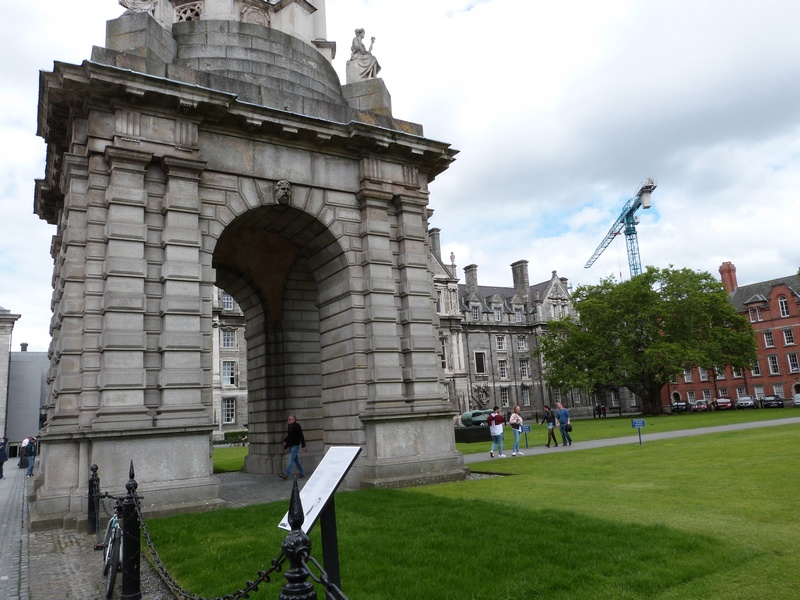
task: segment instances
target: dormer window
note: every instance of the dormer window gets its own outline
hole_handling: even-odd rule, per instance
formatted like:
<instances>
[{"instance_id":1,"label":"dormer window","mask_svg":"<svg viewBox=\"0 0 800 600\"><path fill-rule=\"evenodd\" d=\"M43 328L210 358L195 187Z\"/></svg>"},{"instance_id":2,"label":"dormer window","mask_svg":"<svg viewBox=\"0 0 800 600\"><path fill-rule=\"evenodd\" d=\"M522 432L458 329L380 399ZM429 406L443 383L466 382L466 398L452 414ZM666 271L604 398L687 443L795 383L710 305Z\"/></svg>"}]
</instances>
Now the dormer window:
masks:
<instances>
[{"instance_id":1,"label":"dormer window","mask_svg":"<svg viewBox=\"0 0 800 600\"><path fill-rule=\"evenodd\" d=\"M471 318L474 322L479 320L479 307L474 305L471 308Z\"/></svg>"},{"instance_id":2,"label":"dormer window","mask_svg":"<svg viewBox=\"0 0 800 600\"><path fill-rule=\"evenodd\" d=\"M789 304L787 298L784 296L780 296L778 299L781 317L789 317Z\"/></svg>"},{"instance_id":3,"label":"dormer window","mask_svg":"<svg viewBox=\"0 0 800 600\"><path fill-rule=\"evenodd\" d=\"M495 307L493 308L494 320L496 322L500 322L501 320L502 315L500 307Z\"/></svg>"}]
</instances>

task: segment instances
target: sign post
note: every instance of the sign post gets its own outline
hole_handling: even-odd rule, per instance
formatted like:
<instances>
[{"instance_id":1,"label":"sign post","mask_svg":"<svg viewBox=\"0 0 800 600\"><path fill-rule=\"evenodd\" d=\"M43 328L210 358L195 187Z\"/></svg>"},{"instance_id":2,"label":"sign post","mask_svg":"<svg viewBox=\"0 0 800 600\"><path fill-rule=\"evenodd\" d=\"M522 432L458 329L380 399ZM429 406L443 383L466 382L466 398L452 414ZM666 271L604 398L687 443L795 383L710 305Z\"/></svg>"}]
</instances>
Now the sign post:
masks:
<instances>
[{"instance_id":1,"label":"sign post","mask_svg":"<svg viewBox=\"0 0 800 600\"><path fill-rule=\"evenodd\" d=\"M632 428L637 428L638 432L639 440L639 444L642 445L641 429L645 427L645 419L632 419Z\"/></svg>"},{"instance_id":2,"label":"sign post","mask_svg":"<svg viewBox=\"0 0 800 600\"><path fill-rule=\"evenodd\" d=\"M532 426L523 424L522 427L522 431L525 435L525 446L527 450L529 448L528 441L528 433L531 432L531 427Z\"/></svg>"}]
</instances>

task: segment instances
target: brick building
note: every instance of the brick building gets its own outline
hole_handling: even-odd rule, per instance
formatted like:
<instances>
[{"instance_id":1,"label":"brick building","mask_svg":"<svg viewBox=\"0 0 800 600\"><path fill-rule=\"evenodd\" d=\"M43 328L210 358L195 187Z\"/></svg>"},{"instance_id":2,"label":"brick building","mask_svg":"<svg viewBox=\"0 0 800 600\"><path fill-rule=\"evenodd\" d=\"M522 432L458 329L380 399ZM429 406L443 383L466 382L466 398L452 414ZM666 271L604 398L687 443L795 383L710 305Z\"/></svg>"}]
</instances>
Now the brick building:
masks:
<instances>
[{"instance_id":1,"label":"brick building","mask_svg":"<svg viewBox=\"0 0 800 600\"><path fill-rule=\"evenodd\" d=\"M662 395L665 404L680 400L712 399L718 397L729 397L735 400L739 397L749 395L760 399L767 395L774 395L787 398L800 391L800 350L797 345L800 337L800 280L797 274L742 286L738 285L735 266L730 262L725 262L719 268L722 284L730 296L730 301L738 313L747 317L754 327L758 353L757 362L749 369L727 367L716 372L701 368L686 369L682 376L674 378Z\"/></svg>"}]
</instances>

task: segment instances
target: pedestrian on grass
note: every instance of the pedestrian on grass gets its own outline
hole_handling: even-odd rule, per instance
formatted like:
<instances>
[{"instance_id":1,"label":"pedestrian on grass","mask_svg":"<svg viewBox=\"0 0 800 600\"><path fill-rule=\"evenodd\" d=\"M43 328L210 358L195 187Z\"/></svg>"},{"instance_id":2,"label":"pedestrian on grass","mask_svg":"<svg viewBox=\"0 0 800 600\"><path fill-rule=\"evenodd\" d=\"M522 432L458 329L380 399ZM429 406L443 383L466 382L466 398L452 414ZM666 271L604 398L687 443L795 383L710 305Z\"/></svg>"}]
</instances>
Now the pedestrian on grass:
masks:
<instances>
[{"instance_id":1,"label":"pedestrian on grass","mask_svg":"<svg viewBox=\"0 0 800 600\"><path fill-rule=\"evenodd\" d=\"M494 457L494 451L496 447L498 450L498 456L502 458L506 457L503 452L503 425L505 422L505 418L500 414L498 406L494 406L493 411L489 416L487 420L487 424L489 427L489 431L492 438L492 444L490 450L490 457Z\"/></svg>"},{"instance_id":2,"label":"pedestrian on grass","mask_svg":"<svg viewBox=\"0 0 800 600\"><path fill-rule=\"evenodd\" d=\"M287 434L283 441L283 446L289 450L289 459L287 468L285 472L278 475L283 479L288 480L293 466L296 465L298 473L297 478L304 478L304 470L299 458L299 454L300 450L307 451L303 432L300 424L296 421L295 416L291 415L288 418Z\"/></svg>"},{"instance_id":3,"label":"pedestrian on grass","mask_svg":"<svg viewBox=\"0 0 800 600\"><path fill-rule=\"evenodd\" d=\"M545 405L543 418L541 424L546 424L547 428L547 440L546 447L550 447L551 439L556 448L558 444L555 434L555 427L556 419L549 405Z\"/></svg>"},{"instance_id":4,"label":"pedestrian on grass","mask_svg":"<svg viewBox=\"0 0 800 600\"><path fill-rule=\"evenodd\" d=\"M520 406L516 405L509 419L509 422L512 428L514 440L512 451L512 456L523 455L519 448L521 434L522 430L523 420L520 414Z\"/></svg>"},{"instance_id":5,"label":"pedestrian on grass","mask_svg":"<svg viewBox=\"0 0 800 600\"><path fill-rule=\"evenodd\" d=\"M0 479L4 478L3 468L5 463L8 459L8 450L7 452L8 444L8 438L2 437L0 440Z\"/></svg>"},{"instance_id":6,"label":"pedestrian on grass","mask_svg":"<svg viewBox=\"0 0 800 600\"><path fill-rule=\"evenodd\" d=\"M571 416L568 409L564 408L562 403L557 403L557 407L556 418L562 439L562 446L571 446L573 441L566 427L571 424Z\"/></svg>"}]
</instances>

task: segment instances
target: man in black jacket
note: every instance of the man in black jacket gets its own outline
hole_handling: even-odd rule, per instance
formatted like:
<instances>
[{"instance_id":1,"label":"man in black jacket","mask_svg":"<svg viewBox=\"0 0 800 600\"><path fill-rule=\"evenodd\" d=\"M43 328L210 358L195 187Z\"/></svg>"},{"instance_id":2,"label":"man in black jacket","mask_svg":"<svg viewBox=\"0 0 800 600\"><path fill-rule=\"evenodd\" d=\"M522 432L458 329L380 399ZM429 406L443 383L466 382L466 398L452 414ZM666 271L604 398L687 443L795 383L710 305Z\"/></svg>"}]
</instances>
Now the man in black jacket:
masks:
<instances>
[{"instance_id":1,"label":"man in black jacket","mask_svg":"<svg viewBox=\"0 0 800 600\"><path fill-rule=\"evenodd\" d=\"M289 449L289 461L285 473L278 473L283 480L288 480L293 465L297 466L298 473L297 478L304 478L304 470L299 459L299 450L307 451L302 428L293 415L288 416L288 423L287 434L283 441L283 447Z\"/></svg>"}]
</instances>

